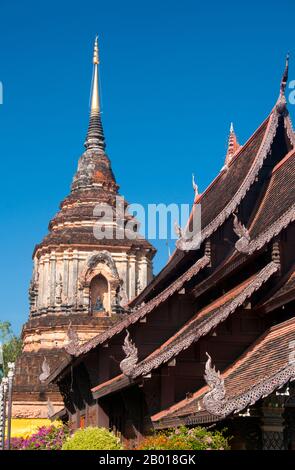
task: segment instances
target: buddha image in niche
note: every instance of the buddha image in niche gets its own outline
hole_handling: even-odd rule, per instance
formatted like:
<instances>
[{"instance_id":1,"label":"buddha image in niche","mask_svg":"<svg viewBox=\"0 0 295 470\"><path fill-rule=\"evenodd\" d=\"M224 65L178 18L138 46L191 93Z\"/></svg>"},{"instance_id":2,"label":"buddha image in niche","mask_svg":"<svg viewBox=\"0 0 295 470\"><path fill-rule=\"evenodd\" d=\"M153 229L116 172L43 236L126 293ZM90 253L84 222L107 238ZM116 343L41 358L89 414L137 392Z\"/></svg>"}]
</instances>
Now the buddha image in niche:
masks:
<instances>
[{"instance_id":1,"label":"buddha image in niche","mask_svg":"<svg viewBox=\"0 0 295 470\"><path fill-rule=\"evenodd\" d=\"M108 311L108 283L104 276L100 274L93 279L91 283L90 289L91 295L91 304L93 312Z\"/></svg>"}]
</instances>

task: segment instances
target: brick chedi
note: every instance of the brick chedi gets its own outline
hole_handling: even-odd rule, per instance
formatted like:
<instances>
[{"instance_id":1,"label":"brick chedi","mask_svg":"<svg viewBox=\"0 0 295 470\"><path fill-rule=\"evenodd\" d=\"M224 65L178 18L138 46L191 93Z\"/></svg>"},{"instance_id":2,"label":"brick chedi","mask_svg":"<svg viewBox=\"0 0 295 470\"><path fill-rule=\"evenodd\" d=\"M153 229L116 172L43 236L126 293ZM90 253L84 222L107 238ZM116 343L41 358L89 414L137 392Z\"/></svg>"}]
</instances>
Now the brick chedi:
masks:
<instances>
[{"instance_id":1,"label":"brick chedi","mask_svg":"<svg viewBox=\"0 0 295 470\"><path fill-rule=\"evenodd\" d=\"M30 316L23 329L23 352L17 364L14 388L14 417L39 418L47 417L48 400L57 412L62 402L59 394L54 386L46 387L39 377L42 372L44 378L52 370L69 354L73 343L82 344L100 332L104 331L126 315L128 302L138 294L152 280L152 260L155 253L154 247L137 233L137 221L126 211L127 203L118 193L118 187L112 170L110 161L105 151L105 141L101 119L98 70L99 59L98 52L98 43L96 38L94 48L92 89L90 119L85 145L86 149L79 161L77 171L73 179L71 191L61 204L59 211L50 222L48 235L35 248L33 255L34 269L29 291L30 305ZM102 231L105 235L100 237Z\"/></svg>"}]
</instances>

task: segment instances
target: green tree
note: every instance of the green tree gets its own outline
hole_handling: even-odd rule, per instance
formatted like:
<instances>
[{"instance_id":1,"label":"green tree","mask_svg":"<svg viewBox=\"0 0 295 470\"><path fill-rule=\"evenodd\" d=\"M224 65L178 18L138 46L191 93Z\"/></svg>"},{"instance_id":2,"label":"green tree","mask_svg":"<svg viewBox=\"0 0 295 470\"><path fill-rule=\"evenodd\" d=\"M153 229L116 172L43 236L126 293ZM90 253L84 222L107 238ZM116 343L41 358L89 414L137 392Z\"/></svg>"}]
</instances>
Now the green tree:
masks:
<instances>
[{"instance_id":1,"label":"green tree","mask_svg":"<svg viewBox=\"0 0 295 470\"><path fill-rule=\"evenodd\" d=\"M16 336L13 332L11 327L11 323L9 321L0 322L0 343L2 344L3 354L3 365L0 364L0 377L1 375L1 368L3 367L4 374L7 375L7 366L8 362L15 362L19 356L21 352L22 348L22 343L21 338ZM1 357L0 358L1 363ZM0 355L1 356L1 351Z\"/></svg>"}]
</instances>

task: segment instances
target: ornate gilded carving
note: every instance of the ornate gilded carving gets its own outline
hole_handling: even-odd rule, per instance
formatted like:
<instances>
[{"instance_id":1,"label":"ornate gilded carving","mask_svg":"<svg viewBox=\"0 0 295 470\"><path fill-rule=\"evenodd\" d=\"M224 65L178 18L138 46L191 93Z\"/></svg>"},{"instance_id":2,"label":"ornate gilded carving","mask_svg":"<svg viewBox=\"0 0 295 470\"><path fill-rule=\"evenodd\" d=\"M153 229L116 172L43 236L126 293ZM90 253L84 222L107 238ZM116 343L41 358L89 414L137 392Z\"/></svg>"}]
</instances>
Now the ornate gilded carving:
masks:
<instances>
[{"instance_id":1,"label":"ornate gilded carving","mask_svg":"<svg viewBox=\"0 0 295 470\"><path fill-rule=\"evenodd\" d=\"M130 334L128 330L127 329L127 333L125 339L124 338L123 350L126 356L120 363L120 368L124 375L129 376L131 376L134 369L138 361L138 351L135 345L131 339L130 338Z\"/></svg>"}]
</instances>

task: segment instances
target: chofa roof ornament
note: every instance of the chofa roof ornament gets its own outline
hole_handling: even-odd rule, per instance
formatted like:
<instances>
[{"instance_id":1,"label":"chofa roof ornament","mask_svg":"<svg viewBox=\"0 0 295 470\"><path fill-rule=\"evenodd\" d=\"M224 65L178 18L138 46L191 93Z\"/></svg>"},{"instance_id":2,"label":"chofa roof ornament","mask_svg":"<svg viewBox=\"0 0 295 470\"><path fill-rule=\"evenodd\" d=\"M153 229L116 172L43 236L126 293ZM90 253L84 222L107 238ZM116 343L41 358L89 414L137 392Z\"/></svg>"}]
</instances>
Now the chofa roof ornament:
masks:
<instances>
[{"instance_id":1,"label":"chofa roof ornament","mask_svg":"<svg viewBox=\"0 0 295 470\"><path fill-rule=\"evenodd\" d=\"M286 57L286 62L280 85L280 92L278 100L276 104L276 109L279 114L287 115L288 113L287 108L287 104L285 94L285 92L288 80L289 66L289 52Z\"/></svg>"}]
</instances>

